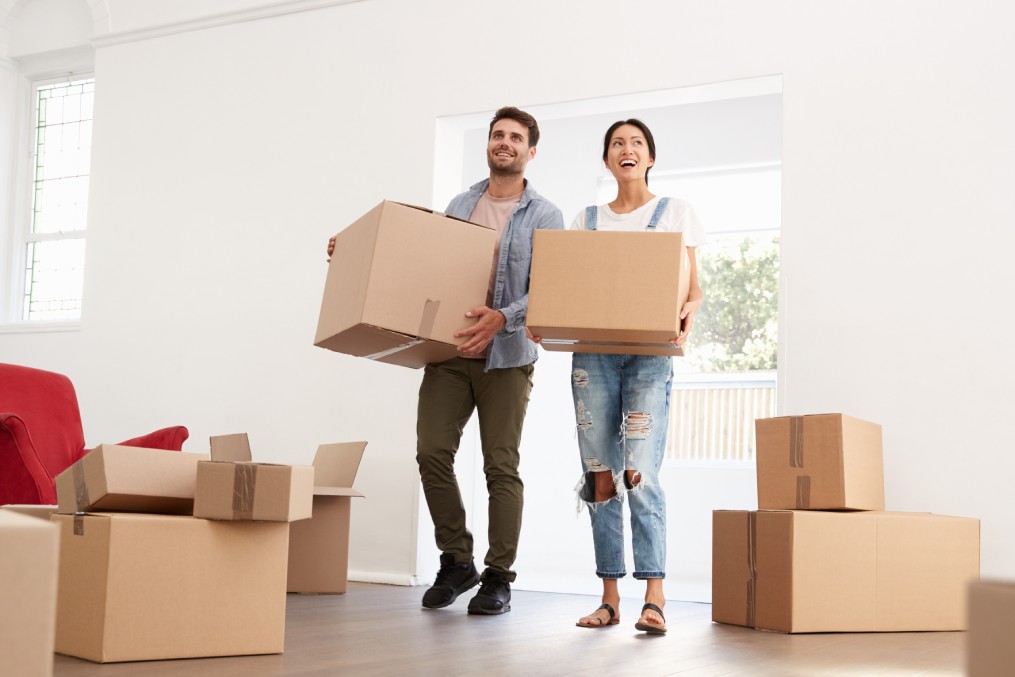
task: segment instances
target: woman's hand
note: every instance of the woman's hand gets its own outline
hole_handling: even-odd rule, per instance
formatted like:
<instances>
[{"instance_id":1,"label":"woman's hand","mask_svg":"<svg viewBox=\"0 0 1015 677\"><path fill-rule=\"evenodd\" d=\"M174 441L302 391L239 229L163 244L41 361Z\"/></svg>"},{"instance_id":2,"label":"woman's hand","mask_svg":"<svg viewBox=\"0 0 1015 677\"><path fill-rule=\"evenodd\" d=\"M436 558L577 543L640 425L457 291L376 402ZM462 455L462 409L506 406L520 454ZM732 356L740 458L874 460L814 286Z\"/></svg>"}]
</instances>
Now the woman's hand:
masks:
<instances>
[{"instance_id":1,"label":"woman's hand","mask_svg":"<svg viewBox=\"0 0 1015 677\"><path fill-rule=\"evenodd\" d=\"M332 236L328 241L327 250L328 261L329 263L334 252L336 241L336 236Z\"/></svg>"},{"instance_id":2,"label":"woman's hand","mask_svg":"<svg viewBox=\"0 0 1015 677\"><path fill-rule=\"evenodd\" d=\"M675 346L682 346L686 341L693 326L695 315L702 303L702 298L695 300L689 300L685 303L680 312L681 326L681 330L677 337L670 340L670 343Z\"/></svg>"}]
</instances>

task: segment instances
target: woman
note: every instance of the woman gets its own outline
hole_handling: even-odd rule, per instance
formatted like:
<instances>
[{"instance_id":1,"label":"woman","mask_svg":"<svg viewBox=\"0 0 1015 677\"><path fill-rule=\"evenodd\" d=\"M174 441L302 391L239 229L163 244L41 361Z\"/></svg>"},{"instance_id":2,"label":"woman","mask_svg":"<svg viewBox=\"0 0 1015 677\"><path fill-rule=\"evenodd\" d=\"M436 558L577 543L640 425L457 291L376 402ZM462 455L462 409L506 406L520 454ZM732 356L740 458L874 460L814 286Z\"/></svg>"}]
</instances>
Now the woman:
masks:
<instances>
[{"instance_id":1,"label":"woman","mask_svg":"<svg viewBox=\"0 0 1015 677\"><path fill-rule=\"evenodd\" d=\"M665 494L657 479L665 451L673 359L667 356L577 353L573 354L572 383L580 449L584 474L576 489L591 515L597 572L603 583L602 607L578 620L578 627L599 628L618 623L617 608L620 600L617 582L625 573L622 501L626 495L630 506L635 578L646 581L645 604L635 628L653 634L665 633L663 582L666 556ZM655 141L648 127L636 118L613 123L604 137L603 160L619 184L616 198L608 204L583 210L575 218L571 229L638 231L683 232L690 265L690 294L680 313L681 329L669 343L680 346L686 341L703 296L697 277L695 248L705 242L703 230L690 206L681 200L655 197L648 189L648 173L655 160Z\"/></svg>"}]
</instances>

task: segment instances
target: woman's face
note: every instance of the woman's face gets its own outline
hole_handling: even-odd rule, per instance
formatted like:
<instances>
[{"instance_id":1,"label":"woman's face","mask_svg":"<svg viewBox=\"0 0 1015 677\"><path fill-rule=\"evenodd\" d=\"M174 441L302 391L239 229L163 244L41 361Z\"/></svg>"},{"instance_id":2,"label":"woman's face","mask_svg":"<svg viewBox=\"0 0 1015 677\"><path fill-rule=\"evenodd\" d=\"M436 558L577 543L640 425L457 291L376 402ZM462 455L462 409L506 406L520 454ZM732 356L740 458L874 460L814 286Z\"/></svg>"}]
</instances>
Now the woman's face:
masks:
<instances>
[{"instance_id":1,"label":"woman's face","mask_svg":"<svg viewBox=\"0 0 1015 677\"><path fill-rule=\"evenodd\" d=\"M606 163L609 169L618 182L634 180L645 181L645 173L654 163L654 159L650 157L648 145L643 133L637 126L624 124L615 130L609 142Z\"/></svg>"}]
</instances>

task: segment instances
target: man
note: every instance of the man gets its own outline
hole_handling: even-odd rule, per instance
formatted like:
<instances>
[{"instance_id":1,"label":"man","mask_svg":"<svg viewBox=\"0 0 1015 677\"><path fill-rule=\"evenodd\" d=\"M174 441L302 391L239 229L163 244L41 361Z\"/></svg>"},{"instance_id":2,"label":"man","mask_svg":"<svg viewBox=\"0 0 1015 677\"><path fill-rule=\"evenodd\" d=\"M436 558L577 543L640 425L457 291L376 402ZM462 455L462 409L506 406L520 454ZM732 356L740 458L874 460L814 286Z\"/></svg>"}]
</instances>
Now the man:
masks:
<instances>
[{"instance_id":1,"label":"man","mask_svg":"<svg viewBox=\"0 0 1015 677\"><path fill-rule=\"evenodd\" d=\"M536 345L527 337L525 327L533 231L537 228L561 229L564 223L559 209L536 193L524 178L525 167L535 157L539 131L534 117L514 107L504 107L496 112L489 128L487 155L490 176L453 199L445 213L495 229L500 234L490 278L486 305L466 312L466 317L477 318L476 324L455 333L467 339L458 349L461 356L426 366L419 394L417 426L417 456L424 493L435 528L436 542L442 553L435 583L423 596L422 605L429 609L451 605L461 593L483 582L467 608L470 614L498 615L510 610L510 590L522 517L523 485L518 473L520 436L532 383L533 364L537 357ZM477 409L489 500L489 545L482 577L473 563L473 538L466 526L466 516L453 465L463 428Z\"/></svg>"}]
</instances>

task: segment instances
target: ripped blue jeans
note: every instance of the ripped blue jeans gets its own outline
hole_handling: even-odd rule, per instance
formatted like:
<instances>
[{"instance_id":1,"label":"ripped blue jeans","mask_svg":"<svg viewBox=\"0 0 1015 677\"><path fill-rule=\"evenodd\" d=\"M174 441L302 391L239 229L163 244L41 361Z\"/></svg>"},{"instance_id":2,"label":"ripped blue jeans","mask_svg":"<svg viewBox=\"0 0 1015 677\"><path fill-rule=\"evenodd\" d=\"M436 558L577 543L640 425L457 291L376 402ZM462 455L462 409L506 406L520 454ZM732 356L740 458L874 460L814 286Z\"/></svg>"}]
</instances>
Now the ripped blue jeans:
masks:
<instances>
[{"instance_id":1,"label":"ripped blue jeans","mask_svg":"<svg viewBox=\"0 0 1015 677\"><path fill-rule=\"evenodd\" d=\"M588 506L592 524L597 576L601 578L621 578L625 576L623 508L625 496L630 506L633 551L635 568L633 576L638 579L665 577L666 545L666 523L665 494L657 479L665 452L672 378L672 360L665 356L625 355L574 353L572 364L572 386L583 475L576 488L580 501ZM595 501L596 474L608 471L613 484L608 499Z\"/></svg>"}]
</instances>

